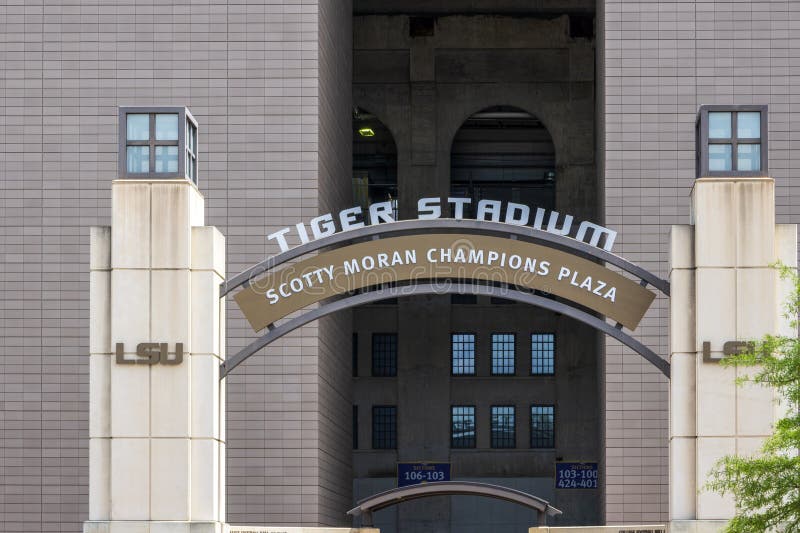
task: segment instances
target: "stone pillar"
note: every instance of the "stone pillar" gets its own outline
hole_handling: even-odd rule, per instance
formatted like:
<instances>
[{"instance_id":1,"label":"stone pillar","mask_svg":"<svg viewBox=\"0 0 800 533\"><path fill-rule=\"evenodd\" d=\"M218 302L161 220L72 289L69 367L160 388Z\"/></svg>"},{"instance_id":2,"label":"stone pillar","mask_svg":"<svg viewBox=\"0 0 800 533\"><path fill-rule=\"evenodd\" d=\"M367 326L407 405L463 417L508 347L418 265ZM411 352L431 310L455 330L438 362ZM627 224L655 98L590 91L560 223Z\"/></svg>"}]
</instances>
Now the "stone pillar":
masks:
<instances>
[{"instance_id":1,"label":"stone pillar","mask_svg":"<svg viewBox=\"0 0 800 533\"><path fill-rule=\"evenodd\" d=\"M789 289L770 265L779 260L792 267L797 264L796 225L775 225L774 179L766 177L748 178L701 178L696 181L692 193L692 225L672 227L670 267L671 294L670 313L670 350L672 369L670 385L670 519L672 532L708 532L720 530L734 514L733 500L704 489L710 470L718 459L727 454L750 454L757 451L765 438L771 434L777 411L772 390L763 387L737 386L734 380L748 370L722 367L718 364L726 342L758 339L767 333L786 333L787 324L783 316L783 305Z\"/></svg>"},{"instance_id":2,"label":"stone pillar","mask_svg":"<svg viewBox=\"0 0 800 533\"><path fill-rule=\"evenodd\" d=\"M90 509L84 532L118 533L221 532L224 524L224 389L217 370L224 357L224 303L219 300L219 286L224 276L224 236L214 227L204 227L204 198L189 180L127 180L113 181L112 227L92 228L90 292ZM161 344L166 343L166 362Z\"/></svg>"}]
</instances>

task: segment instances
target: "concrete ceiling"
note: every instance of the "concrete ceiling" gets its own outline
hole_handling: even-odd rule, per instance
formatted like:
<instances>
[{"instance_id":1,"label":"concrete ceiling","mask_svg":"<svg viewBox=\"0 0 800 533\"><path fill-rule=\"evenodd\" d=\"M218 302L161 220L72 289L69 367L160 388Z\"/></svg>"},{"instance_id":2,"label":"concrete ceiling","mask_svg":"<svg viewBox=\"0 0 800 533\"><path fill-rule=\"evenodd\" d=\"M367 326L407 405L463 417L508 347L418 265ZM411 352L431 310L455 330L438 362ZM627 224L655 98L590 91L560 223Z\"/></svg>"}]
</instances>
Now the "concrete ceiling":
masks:
<instances>
[{"instance_id":1,"label":"concrete ceiling","mask_svg":"<svg viewBox=\"0 0 800 533\"><path fill-rule=\"evenodd\" d=\"M517 15L548 14L577 13L591 13L595 11L596 0L353 0L354 14L360 15L373 14L445 15L452 14L494 14Z\"/></svg>"}]
</instances>

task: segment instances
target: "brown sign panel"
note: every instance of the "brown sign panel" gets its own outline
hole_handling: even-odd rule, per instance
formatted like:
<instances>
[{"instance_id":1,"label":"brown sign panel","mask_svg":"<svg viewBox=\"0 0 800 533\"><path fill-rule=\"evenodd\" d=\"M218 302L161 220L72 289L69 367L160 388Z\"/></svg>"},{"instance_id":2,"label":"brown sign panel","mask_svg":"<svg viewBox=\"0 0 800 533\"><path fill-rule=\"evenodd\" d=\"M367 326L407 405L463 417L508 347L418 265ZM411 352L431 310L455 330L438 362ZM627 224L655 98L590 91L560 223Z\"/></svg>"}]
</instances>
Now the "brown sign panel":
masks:
<instances>
[{"instance_id":1,"label":"brown sign panel","mask_svg":"<svg viewBox=\"0 0 800 533\"><path fill-rule=\"evenodd\" d=\"M532 243L498 237L436 233L383 239L346 246L323 253L253 280L234 297L254 330L258 331L295 311L328 298L367 287L398 281L443 280L472 280L484 282L497 282L547 292L585 306L634 330L656 296L640 285L605 267L569 253Z\"/></svg>"}]
</instances>

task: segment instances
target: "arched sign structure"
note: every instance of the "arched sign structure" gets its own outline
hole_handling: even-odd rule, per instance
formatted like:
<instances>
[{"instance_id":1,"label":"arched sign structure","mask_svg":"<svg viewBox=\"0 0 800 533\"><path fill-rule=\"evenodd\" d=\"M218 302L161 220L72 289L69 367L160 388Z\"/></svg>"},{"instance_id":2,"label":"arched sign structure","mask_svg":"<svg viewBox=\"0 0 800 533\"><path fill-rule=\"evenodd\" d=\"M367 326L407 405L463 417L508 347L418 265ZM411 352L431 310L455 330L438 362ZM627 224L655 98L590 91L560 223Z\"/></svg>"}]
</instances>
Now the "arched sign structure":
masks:
<instances>
[{"instance_id":1,"label":"arched sign structure","mask_svg":"<svg viewBox=\"0 0 800 533\"><path fill-rule=\"evenodd\" d=\"M220 289L221 298L241 287L234 297L255 331L267 328L267 332L221 364L220 375L224 377L250 356L280 337L312 321L337 311L380 300L402 296L425 294L466 293L497 296L559 312L612 336L638 353L669 377L670 364L624 331L623 327L633 332L656 296L646 287L651 286L669 296L668 282L608 251L588 243L548 231L506 223L464 219L436 219L432 220L408 220L357 228L320 238L271 257L222 283ZM602 265L601 261L633 276L638 282ZM291 318L286 317L314 304L321 305Z\"/></svg>"}]
</instances>

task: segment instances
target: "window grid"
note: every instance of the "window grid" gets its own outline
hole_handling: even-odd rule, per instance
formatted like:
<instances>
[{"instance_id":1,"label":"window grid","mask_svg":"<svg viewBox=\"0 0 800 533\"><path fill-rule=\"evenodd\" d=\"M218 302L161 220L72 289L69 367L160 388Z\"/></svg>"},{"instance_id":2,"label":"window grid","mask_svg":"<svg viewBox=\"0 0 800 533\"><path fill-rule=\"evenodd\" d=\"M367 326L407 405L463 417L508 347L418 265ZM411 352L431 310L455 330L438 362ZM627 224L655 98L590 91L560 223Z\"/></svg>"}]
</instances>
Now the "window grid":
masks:
<instances>
[{"instance_id":1,"label":"window grid","mask_svg":"<svg viewBox=\"0 0 800 533\"><path fill-rule=\"evenodd\" d=\"M394 333L375 333L372 337L372 376L381 377L392 377L397 375L397 335Z\"/></svg>"},{"instance_id":2,"label":"window grid","mask_svg":"<svg viewBox=\"0 0 800 533\"><path fill-rule=\"evenodd\" d=\"M126 152L130 155L132 147L147 147L146 151L148 158L147 170L130 170L130 156L126 157L129 161L127 172L133 174L173 174L178 172L177 165L177 148L179 144L179 137L176 130L175 139L159 139L157 133L157 120L162 119L169 115L174 115L177 121L179 117L177 111L171 112L166 110L162 112L141 113L131 112L125 115L126 127ZM148 139L130 139L128 135L128 121L137 116L148 116ZM176 147L174 152L166 153L167 147ZM168 169L168 165L174 160L175 169Z\"/></svg>"},{"instance_id":3,"label":"window grid","mask_svg":"<svg viewBox=\"0 0 800 533\"><path fill-rule=\"evenodd\" d=\"M451 370L453 375L475 375L475 334L465 333L453 333L451 336L452 360L452 365Z\"/></svg>"},{"instance_id":4,"label":"window grid","mask_svg":"<svg viewBox=\"0 0 800 533\"><path fill-rule=\"evenodd\" d=\"M372 409L372 449L397 449L396 406L374 406Z\"/></svg>"},{"instance_id":5,"label":"window grid","mask_svg":"<svg viewBox=\"0 0 800 533\"><path fill-rule=\"evenodd\" d=\"M159 106L147 107L136 106L130 107L120 106L118 116L118 174L119 178L170 179L185 177L197 184L198 164L198 128L193 116L186 107Z\"/></svg>"},{"instance_id":6,"label":"window grid","mask_svg":"<svg viewBox=\"0 0 800 533\"><path fill-rule=\"evenodd\" d=\"M535 333L531 335L531 375L554 375L555 340L555 335L551 333Z\"/></svg>"},{"instance_id":7,"label":"window grid","mask_svg":"<svg viewBox=\"0 0 800 533\"><path fill-rule=\"evenodd\" d=\"M351 356L352 358L351 362L352 372L352 377L358 377L358 334L353 332L352 337Z\"/></svg>"},{"instance_id":8,"label":"window grid","mask_svg":"<svg viewBox=\"0 0 800 533\"><path fill-rule=\"evenodd\" d=\"M768 174L768 109L766 105L734 105L728 106L711 105L701 106L697 123L697 177L721 175L744 176L759 176ZM740 115L745 116L759 112L759 137L747 137L739 135L739 125ZM723 133L712 135L712 119L724 119ZM752 161L757 168L740 170L740 155L743 161ZM712 159L726 167L713 169Z\"/></svg>"},{"instance_id":9,"label":"window grid","mask_svg":"<svg viewBox=\"0 0 800 533\"><path fill-rule=\"evenodd\" d=\"M515 448L515 406L491 406L491 448Z\"/></svg>"},{"instance_id":10,"label":"window grid","mask_svg":"<svg viewBox=\"0 0 800 533\"><path fill-rule=\"evenodd\" d=\"M515 371L515 334L511 333L493 333L491 339L492 365L492 375L514 375Z\"/></svg>"},{"instance_id":11,"label":"window grid","mask_svg":"<svg viewBox=\"0 0 800 533\"><path fill-rule=\"evenodd\" d=\"M451 411L451 448L476 448L475 406L452 406Z\"/></svg>"},{"instance_id":12,"label":"window grid","mask_svg":"<svg viewBox=\"0 0 800 533\"><path fill-rule=\"evenodd\" d=\"M186 177L196 184L197 182L197 128L187 117L186 124L186 160L185 171Z\"/></svg>"},{"instance_id":13,"label":"window grid","mask_svg":"<svg viewBox=\"0 0 800 533\"><path fill-rule=\"evenodd\" d=\"M554 406L550 405L533 405L531 408L531 448L555 448L554 431Z\"/></svg>"},{"instance_id":14,"label":"window grid","mask_svg":"<svg viewBox=\"0 0 800 533\"><path fill-rule=\"evenodd\" d=\"M358 406L353 404L352 409L352 446L354 450L357 450L359 446L358 431L359 431L358 418Z\"/></svg>"}]
</instances>

